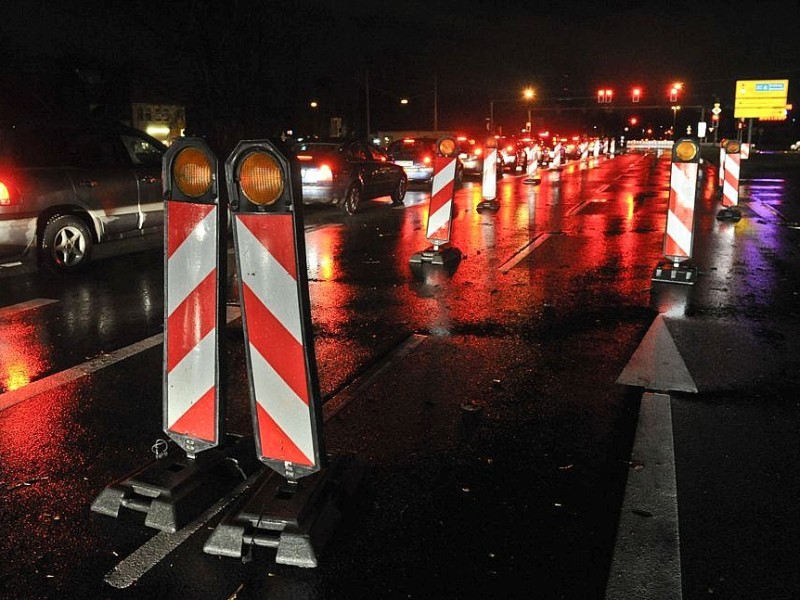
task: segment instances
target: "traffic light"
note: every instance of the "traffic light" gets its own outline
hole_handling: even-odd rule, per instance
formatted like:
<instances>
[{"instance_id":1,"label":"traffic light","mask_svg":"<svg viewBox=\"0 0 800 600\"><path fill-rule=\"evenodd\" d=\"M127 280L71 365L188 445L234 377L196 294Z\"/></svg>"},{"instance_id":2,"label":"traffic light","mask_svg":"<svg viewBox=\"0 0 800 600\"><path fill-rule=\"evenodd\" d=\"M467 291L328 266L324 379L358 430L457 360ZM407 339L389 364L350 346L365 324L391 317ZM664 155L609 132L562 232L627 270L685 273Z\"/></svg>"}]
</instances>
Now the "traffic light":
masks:
<instances>
[{"instance_id":1,"label":"traffic light","mask_svg":"<svg viewBox=\"0 0 800 600\"><path fill-rule=\"evenodd\" d=\"M611 103L613 95L613 90L609 89L599 89L597 93L597 103Z\"/></svg>"},{"instance_id":2,"label":"traffic light","mask_svg":"<svg viewBox=\"0 0 800 600\"><path fill-rule=\"evenodd\" d=\"M635 117L631 117L629 120L630 125L633 126L637 125L638 121L638 118L634 116Z\"/></svg>"},{"instance_id":3,"label":"traffic light","mask_svg":"<svg viewBox=\"0 0 800 600\"><path fill-rule=\"evenodd\" d=\"M670 89L669 97L669 101L673 103L678 101L678 96L684 84L681 83L673 83Z\"/></svg>"},{"instance_id":4,"label":"traffic light","mask_svg":"<svg viewBox=\"0 0 800 600\"><path fill-rule=\"evenodd\" d=\"M641 88L637 87L634 87L632 91L632 101L633 103L637 103L640 101L642 92Z\"/></svg>"}]
</instances>

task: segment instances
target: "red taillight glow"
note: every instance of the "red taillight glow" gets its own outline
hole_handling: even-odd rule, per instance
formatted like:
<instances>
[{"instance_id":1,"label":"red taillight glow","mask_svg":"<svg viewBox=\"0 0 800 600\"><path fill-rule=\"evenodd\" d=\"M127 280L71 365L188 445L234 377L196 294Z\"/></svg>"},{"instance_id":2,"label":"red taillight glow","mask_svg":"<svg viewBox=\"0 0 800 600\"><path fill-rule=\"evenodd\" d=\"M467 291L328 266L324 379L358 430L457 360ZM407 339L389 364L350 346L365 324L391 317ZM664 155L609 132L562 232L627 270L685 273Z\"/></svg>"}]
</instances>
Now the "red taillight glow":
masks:
<instances>
[{"instance_id":1,"label":"red taillight glow","mask_svg":"<svg viewBox=\"0 0 800 600\"><path fill-rule=\"evenodd\" d=\"M297 160L305 162L313 160L313 156L311 155L307 155L303 154L305 155L297 155Z\"/></svg>"},{"instance_id":2,"label":"red taillight glow","mask_svg":"<svg viewBox=\"0 0 800 600\"><path fill-rule=\"evenodd\" d=\"M513 152L514 149L513 146L509 145L508 147L507 145L506 151L509 153Z\"/></svg>"},{"instance_id":3,"label":"red taillight glow","mask_svg":"<svg viewBox=\"0 0 800 600\"><path fill-rule=\"evenodd\" d=\"M7 206L11 204L11 199L10 192L6 184L0 181L0 205Z\"/></svg>"},{"instance_id":4,"label":"red taillight glow","mask_svg":"<svg viewBox=\"0 0 800 600\"><path fill-rule=\"evenodd\" d=\"M431 158L430 156L425 156L423 159L423 163L426 164L430 164L432 159Z\"/></svg>"},{"instance_id":5,"label":"red taillight glow","mask_svg":"<svg viewBox=\"0 0 800 600\"><path fill-rule=\"evenodd\" d=\"M480 156L482 153L482 148L475 148L474 152L476 156Z\"/></svg>"},{"instance_id":6,"label":"red taillight glow","mask_svg":"<svg viewBox=\"0 0 800 600\"><path fill-rule=\"evenodd\" d=\"M328 165L324 164L319 167L318 177L319 175L319 181L332 181L333 177L332 168Z\"/></svg>"}]
</instances>

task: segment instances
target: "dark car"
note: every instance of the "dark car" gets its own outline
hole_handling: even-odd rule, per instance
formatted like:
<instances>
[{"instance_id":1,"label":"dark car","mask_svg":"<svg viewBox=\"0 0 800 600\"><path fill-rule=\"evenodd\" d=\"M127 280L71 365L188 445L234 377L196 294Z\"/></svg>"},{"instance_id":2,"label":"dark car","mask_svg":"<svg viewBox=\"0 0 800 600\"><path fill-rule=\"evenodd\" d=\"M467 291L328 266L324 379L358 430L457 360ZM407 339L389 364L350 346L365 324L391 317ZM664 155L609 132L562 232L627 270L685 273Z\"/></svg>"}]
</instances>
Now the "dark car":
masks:
<instances>
[{"instance_id":1,"label":"dark car","mask_svg":"<svg viewBox=\"0 0 800 600\"><path fill-rule=\"evenodd\" d=\"M334 141L330 142L315 141L297 143L293 149L301 168L303 203L308 204L337 204L348 214L354 214L361 201L390 195L393 205L401 205L406 192L408 180L403 168L392 162L386 153L375 147L360 141Z\"/></svg>"},{"instance_id":2,"label":"dark car","mask_svg":"<svg viewBox=\"0 0 800 600\"><path fill-rule=\"evenodd\" d=\"M509 172L524 171L527 166L527 156L525 152L525 143L513 137L500 137L497 142L498 151L502 158L503 166L504 170Z\"/></svg>"},{"instance_id":3,"label":"dark car","mask_svg":"<svg viewBox=\"0 0 800 600\"><path fill-rule=\"evenodd\" d=\"M464 176L482 177L483 173L483 163L486 152L485 145L478 142L474 139L459 139L459 157L463 170ZM496 173L498 178L502 177L503 169L503 158L499 150L496 154Z\"/></svg>"},{"instance_id":4,"label":"dark car","mask_svg":"<svg viewBox=\"0 0 800 600\"><path fill-rule=\"evenodd\" d=\"M432 183L434 172L434 161L436 150L437 139L431 138L404 138L390 143L387 151L393 161L404 169L410 183ZM456 164L455 179L455 184L460 185L463 179L463 165L459 159Z\"/></svg>"},{"instance_id":5,"label":"dark car","mask_svg":"<svg viewBox=\"0 0 800 600\"><path fill-rule=\"evenodd\" d=\"M53 271L68 272L82 269L89 262L94 244L111 240L163 232L163 201L161 195L161 160L166 147L158 141L142 132L122 126L93 123L0 125L0 262L7 263L35 254L39 265Z\"/></svg>"}]
</instances>

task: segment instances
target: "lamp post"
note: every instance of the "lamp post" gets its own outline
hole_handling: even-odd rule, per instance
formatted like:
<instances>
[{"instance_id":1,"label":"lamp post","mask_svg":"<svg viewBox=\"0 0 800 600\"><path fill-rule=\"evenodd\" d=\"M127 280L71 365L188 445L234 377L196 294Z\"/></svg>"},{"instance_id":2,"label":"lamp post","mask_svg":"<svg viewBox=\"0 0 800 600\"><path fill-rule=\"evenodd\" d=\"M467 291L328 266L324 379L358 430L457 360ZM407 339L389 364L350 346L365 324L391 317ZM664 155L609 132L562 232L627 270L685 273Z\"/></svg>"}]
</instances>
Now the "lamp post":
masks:
<instances>
[{"instance_id":1,"label":"lamp post","mask_svg":"<svg viewBox=\"0 0 800 600\"><path fill-rule=\"evenodd\" d=\"M535 90L530 87L523 89L523 96L526 100L528 104L527 117L526 129L529 137L531 136L532 128L532 121L530 103L535 97Z\"/></svg>"},{"instance_id":2,"label":"lamp post","mask_svg":"<svg viewBox=\"0 0 800 600\"><path fill-rule=\"evenodd\" d=\"M675 136L676 118L677 112L682 108L678 105L675 105L671 107L671 108L673 112L672 129L672 137L674 140Z\"/></svg>"}]
</instances>

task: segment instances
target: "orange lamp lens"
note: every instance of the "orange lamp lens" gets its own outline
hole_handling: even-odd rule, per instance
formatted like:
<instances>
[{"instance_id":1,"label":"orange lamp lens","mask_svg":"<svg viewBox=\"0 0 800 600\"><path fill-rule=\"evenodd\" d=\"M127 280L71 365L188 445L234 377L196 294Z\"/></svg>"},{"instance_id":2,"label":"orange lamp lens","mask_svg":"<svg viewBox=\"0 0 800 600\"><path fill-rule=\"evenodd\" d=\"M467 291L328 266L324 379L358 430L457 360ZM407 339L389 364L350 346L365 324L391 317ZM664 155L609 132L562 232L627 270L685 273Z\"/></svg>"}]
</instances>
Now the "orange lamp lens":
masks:
<instances>
[{"instance_id":1,"label":"orange lamp lens","mask_svg":"<svg viewBox=\"0 0 800 600\"><path fill-rule=\"evenodd\" d=\"M211 163L208 156L198 148L188 147L179 152L174 159L172 168L173 180L180 191L187 196L197 198L207 193L212 186L213 178Z\"/></svg>"},{"instance_id":2,"label":"orange lamp lens","mask_svg":"<svg viewBox=\"0 0 800 600\"><path fill-rule=\"evenodd\" d=\"M263 206L272 204L279 198L283 191L284 185L282 170L274 157L264 152L257 151L249 155L243 160L240 172L240 183L242 191L249 200L255 204Z\"/></svg>"}]
</instances>

